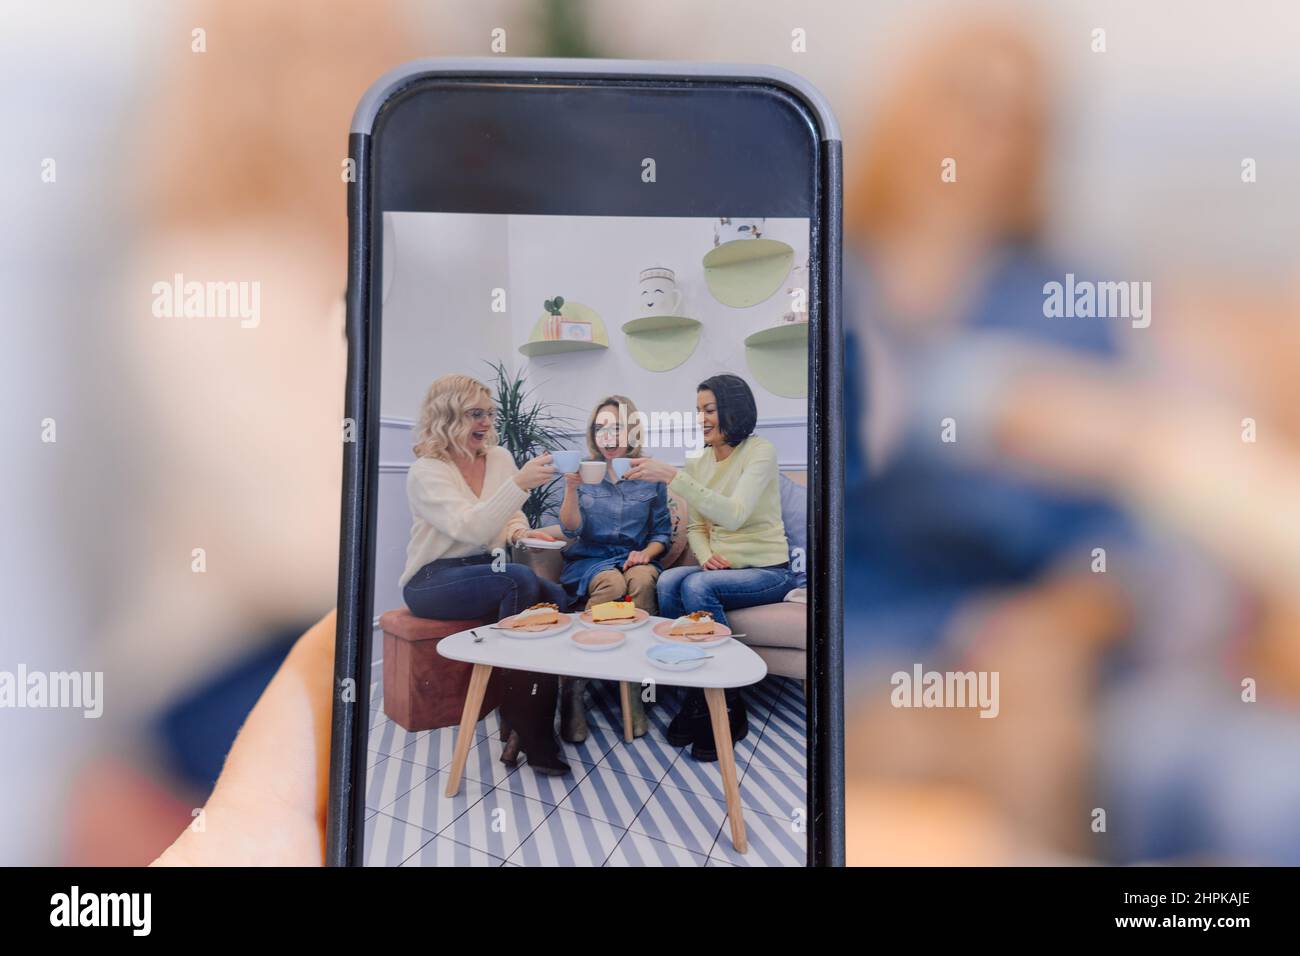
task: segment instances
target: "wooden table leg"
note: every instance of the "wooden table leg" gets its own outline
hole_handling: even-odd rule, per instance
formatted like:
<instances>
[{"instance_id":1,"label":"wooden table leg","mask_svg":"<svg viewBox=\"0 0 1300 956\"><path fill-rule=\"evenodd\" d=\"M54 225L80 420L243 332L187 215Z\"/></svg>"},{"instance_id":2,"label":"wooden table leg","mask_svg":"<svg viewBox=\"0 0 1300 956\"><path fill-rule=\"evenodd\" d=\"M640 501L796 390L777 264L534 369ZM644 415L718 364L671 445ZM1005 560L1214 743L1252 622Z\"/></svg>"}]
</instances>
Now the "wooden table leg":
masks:
<instances>
[{"instance_id":1,"label":"wooden table leg","mask_svg":"<svg viewBox=\"0 0 1300 956\"><path fill-rule=\"evenodd\" d=\"M462 718L455 742L453 760L450 767L448 783L444 794L448 797L453 797L459 791L463 772L466 764L492 668L486 664L475 664L469 682Z\"/></svg>"},{"instance_id":2,"label":"wooden table leg","mask_svg":"<svg viewBox=\"0 0 1300 956\"><path fill-rule=\"evenodd\" d=\"M704 688L704 694L710 712L716 750L721 771L733 846L741 854L746 854L748 847L737 775L724 691L719 688Z\"/></svg>"},{"instance_id":3,"label":"wooden table leg","mask_svg":"<svg viewBox=\"0 0 1300 956\"><path fill-rule=\"evenodd\" d=\"M629 682L623 681L620 685L620 698L625 742L630 743L634 741L631 707L631 690Z\"/></svg>"}]
</instances>

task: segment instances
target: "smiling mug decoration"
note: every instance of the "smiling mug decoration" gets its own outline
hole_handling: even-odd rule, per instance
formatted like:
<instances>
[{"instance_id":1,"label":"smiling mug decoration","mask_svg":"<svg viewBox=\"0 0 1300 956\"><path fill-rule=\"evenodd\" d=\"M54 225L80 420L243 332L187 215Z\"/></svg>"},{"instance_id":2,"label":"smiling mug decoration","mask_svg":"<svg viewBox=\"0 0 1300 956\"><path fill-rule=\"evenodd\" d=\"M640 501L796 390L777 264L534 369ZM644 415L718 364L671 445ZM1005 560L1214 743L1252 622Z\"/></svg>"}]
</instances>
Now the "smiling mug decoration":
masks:
<instances>
[{"instance_id":1,"label":"smiling mug decoration","mask_svg":"<svg viewBox=\"0 0 1300 956\"><path fill-rule=\"evenodd\" d=\"M675 315L679 312L682 301L682 294L676 283L674 270L662 267L652 267L641 271L639 281L639 310L643 316Z\"/></svg>"}]
</instances>

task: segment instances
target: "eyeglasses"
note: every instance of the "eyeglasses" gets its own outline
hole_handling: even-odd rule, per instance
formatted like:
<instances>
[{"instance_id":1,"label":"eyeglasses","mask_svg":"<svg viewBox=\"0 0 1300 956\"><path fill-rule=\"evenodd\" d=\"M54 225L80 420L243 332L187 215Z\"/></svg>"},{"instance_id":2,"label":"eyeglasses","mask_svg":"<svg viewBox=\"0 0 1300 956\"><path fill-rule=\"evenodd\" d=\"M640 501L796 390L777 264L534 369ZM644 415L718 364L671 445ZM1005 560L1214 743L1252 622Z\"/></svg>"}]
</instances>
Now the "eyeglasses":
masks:
<instances>
[{"instance_id":1,"label":"eyeglasses","mask_svg":"<svg viewBox=\"0 0 1300 956\"><path fill-rule=\"evenodd\" d=\"M464 412L465 416L477 423L486 420L491 420L494 415L494 410L477 408L469 409Z\"/></svg>"},{"instance_id":2,"label":"eyeglasses","mask_svg":"<svg viewBox=\"0 0 1300 956\"><path fill-rule=\"evenodd\" d=\"M621 426L616 425L611 425L594 428L593 434L600 437L613 437L617 438L622 432Z\"/></svg>"}]
</instances>

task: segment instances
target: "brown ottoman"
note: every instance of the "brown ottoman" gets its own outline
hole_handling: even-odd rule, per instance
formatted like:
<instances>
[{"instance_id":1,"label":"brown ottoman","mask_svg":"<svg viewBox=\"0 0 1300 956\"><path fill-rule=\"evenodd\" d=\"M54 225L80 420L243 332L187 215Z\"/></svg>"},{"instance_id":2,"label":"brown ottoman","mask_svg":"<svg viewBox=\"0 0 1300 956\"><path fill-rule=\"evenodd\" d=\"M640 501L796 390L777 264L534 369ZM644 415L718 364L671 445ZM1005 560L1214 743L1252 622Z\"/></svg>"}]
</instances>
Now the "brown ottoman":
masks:
<instances>
[{"instance_id":1,"label":"brown ottoman","mask_svg":"<svg viewBox=\"0 0 1300 956\"><path fill-rule=\"evenodd\" d=\"M406 608L386 611L379 619L384 635L383 676L384 710L388 717L408 731L420 731L460 724L473 665L442 657L435 648L441 639L466 629L490 623L479 620L454 621L417 618ZM480 719L497 707L501 695L494 670L479 715Z\"/></svg>"}]
</instances>

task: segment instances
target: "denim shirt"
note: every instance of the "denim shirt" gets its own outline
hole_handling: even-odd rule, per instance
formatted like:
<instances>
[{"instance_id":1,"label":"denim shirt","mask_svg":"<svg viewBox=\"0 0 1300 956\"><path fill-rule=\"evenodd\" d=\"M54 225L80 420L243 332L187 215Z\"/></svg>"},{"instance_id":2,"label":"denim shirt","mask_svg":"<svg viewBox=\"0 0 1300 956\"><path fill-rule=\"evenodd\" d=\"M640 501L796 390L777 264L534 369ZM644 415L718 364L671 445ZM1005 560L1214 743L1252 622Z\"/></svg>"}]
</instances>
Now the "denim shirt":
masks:
<instances>
[{"instance_id":1,"label":"denim shirt","mask_svg":"<svg viewBox=\"0 0 1300 956\"><path fill-rule=\"evenodd\" d=\"M584 484L577 486L581 523L575 531L564 531L570 543L563 553L565 564L560 581L577 597L587 593L589 582L594 575L609 568L620 568L631 551L644 549L654 542L660 542L666 551L671 542L672 528L666 484L635 480L610 481L608 474L600 484Z\"/></svg>"}]
</instances>

